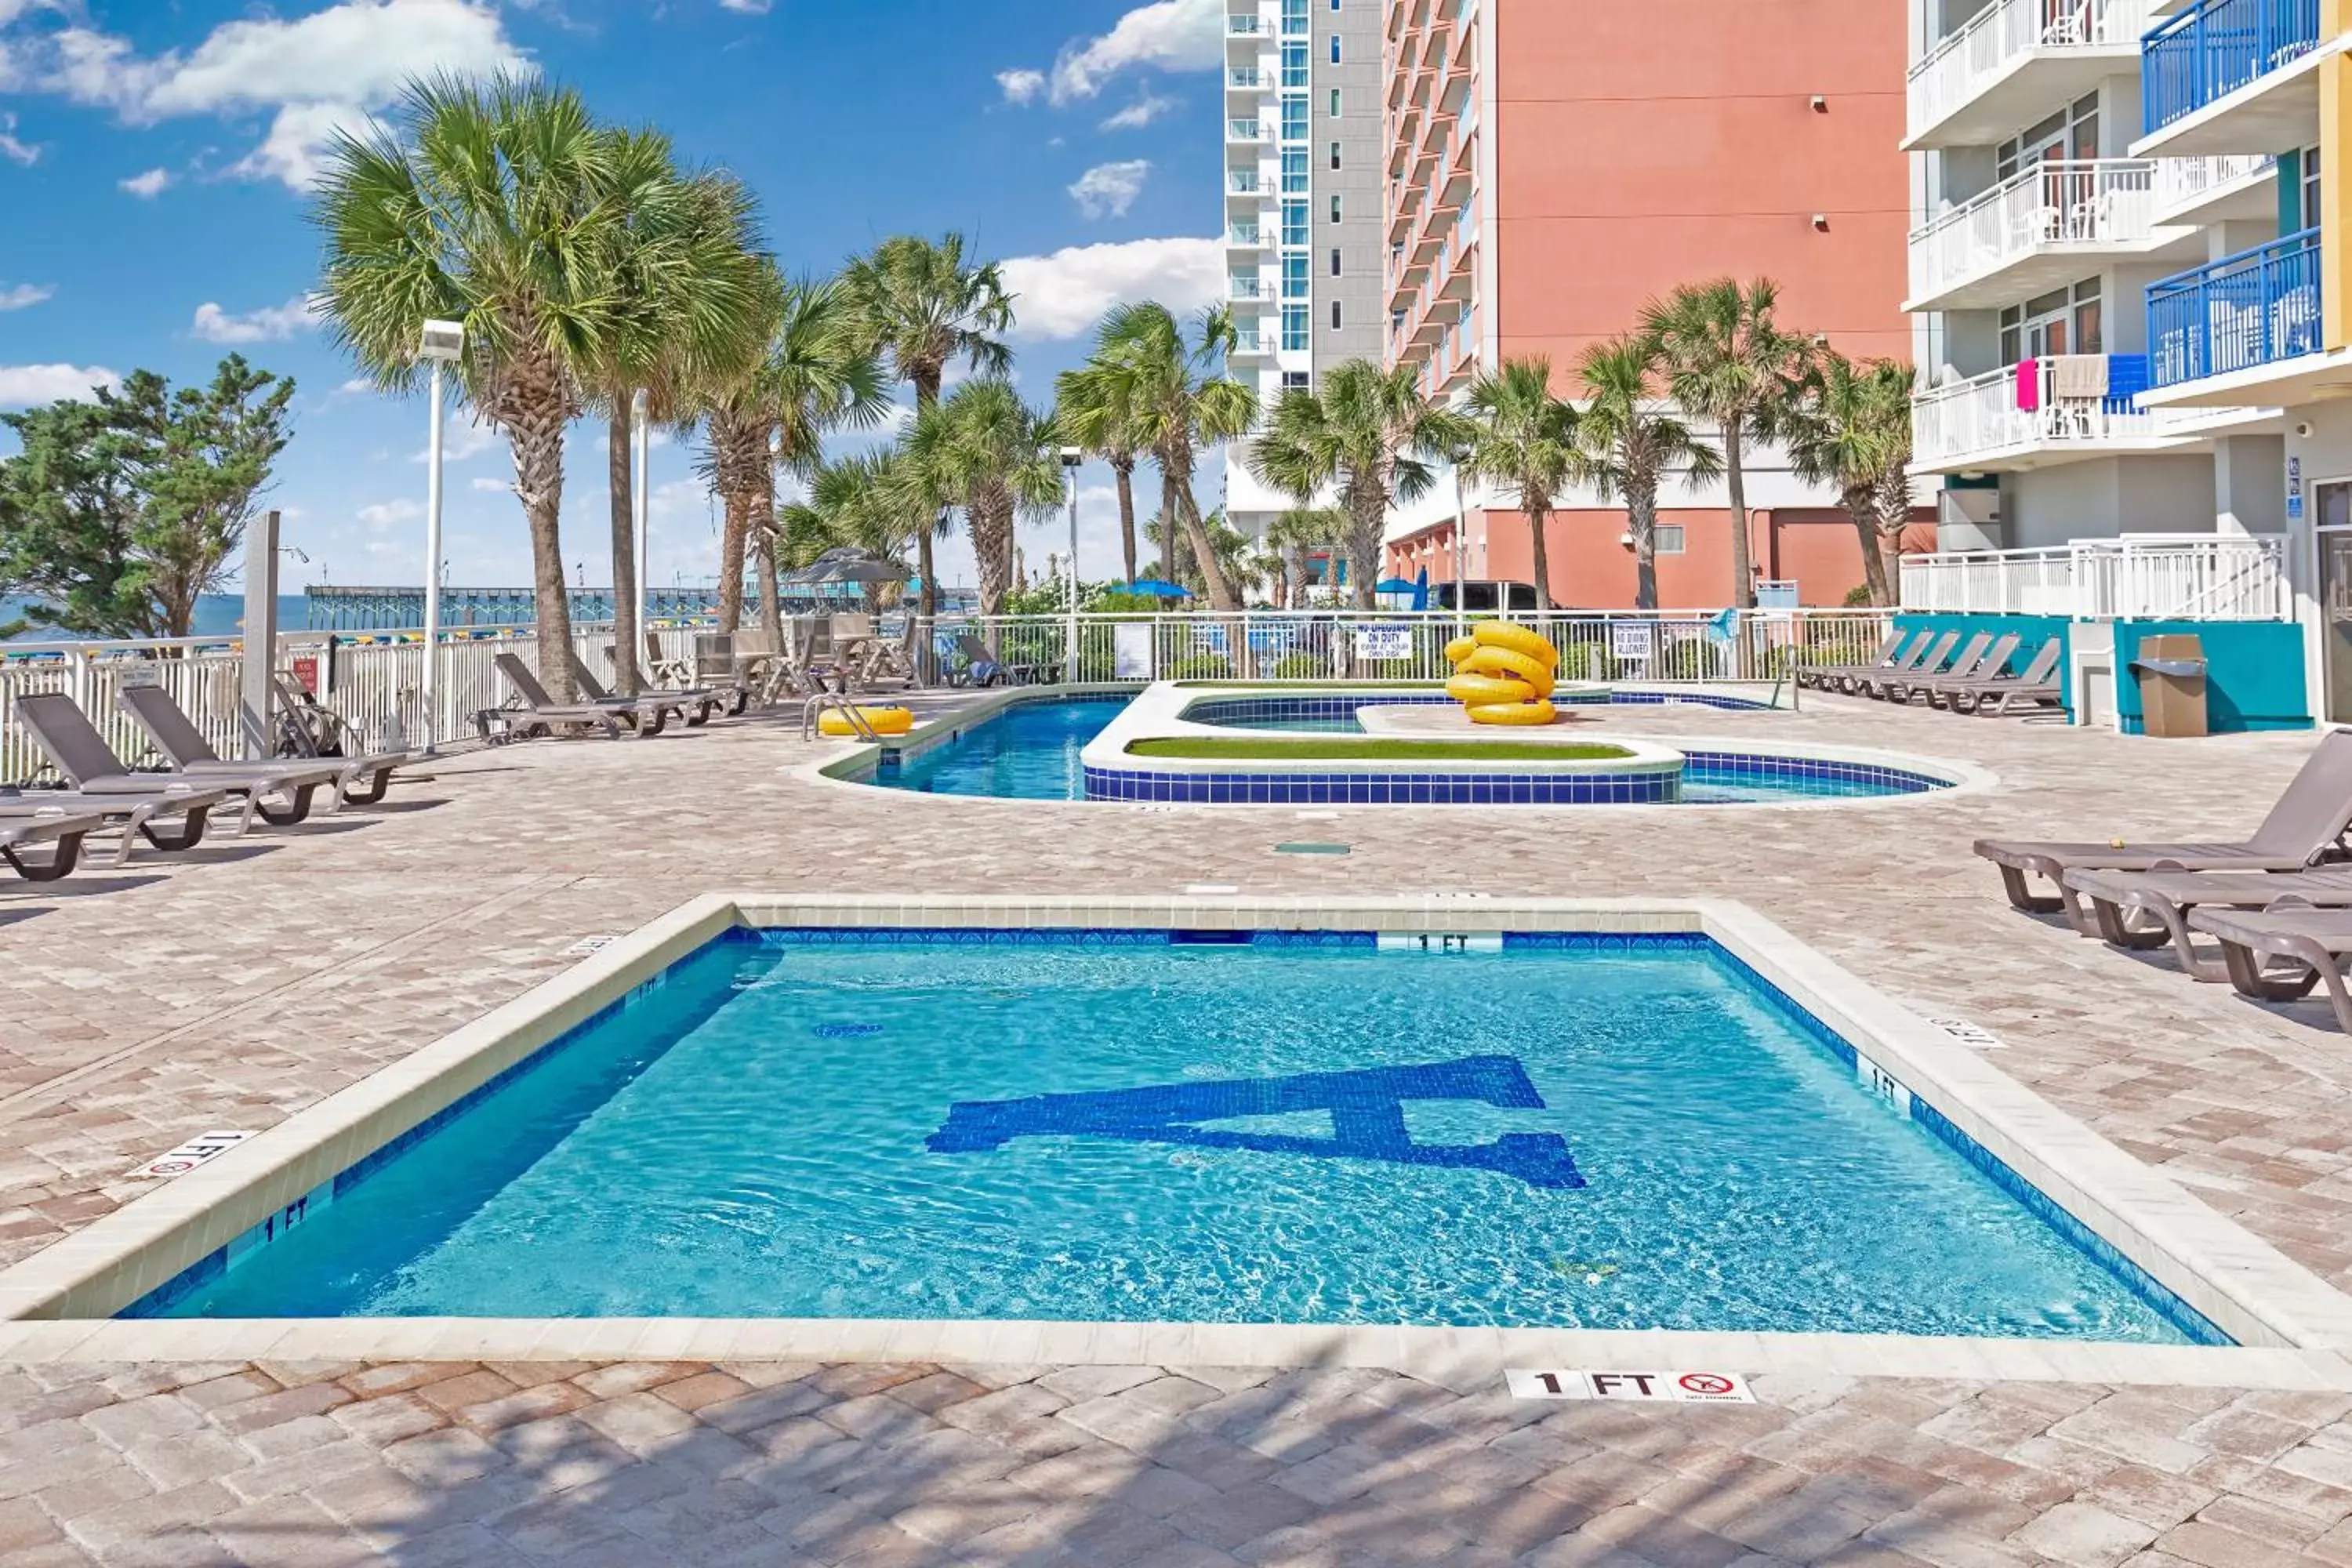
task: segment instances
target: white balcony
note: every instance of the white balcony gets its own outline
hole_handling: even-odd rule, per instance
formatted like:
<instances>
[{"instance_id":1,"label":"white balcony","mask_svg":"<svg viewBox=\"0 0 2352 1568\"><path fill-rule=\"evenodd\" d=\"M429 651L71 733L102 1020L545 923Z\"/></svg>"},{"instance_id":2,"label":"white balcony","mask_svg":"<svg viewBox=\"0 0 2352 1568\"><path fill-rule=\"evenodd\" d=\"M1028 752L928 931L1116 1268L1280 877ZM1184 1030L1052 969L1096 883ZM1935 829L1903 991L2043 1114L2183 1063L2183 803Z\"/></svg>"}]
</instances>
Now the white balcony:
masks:
<instances>
[{"instance_id":1,"label":"white balcony","mask_svg":"<svg viewBox=\"0 0 2352 1568\"><path fill-rule=\"evenodd\" d=\"M2080 278L2089 266L2103 258L2192 259L2200 243L2198 230L2155 223L2155 161L2142 158L2045 162L2021 171L1914 230L1909 240L1910 300L1902 307L1909 312L1981 309L2010 304Z\"/></svg>"},{"instance_id":2,"label":"white balcony","mask_svg":"<svg viewBox=\"0 0 2352 1568\"><path fill-rule=\"evenodd\" d=\"M2084 539L2045 549L1933 553L1904 556L1900 565L1900 604L1906 611L2058 616L2080 619L2110 618L2276 620L2290 619L2292 602L2284 567L2284 539L2277 535L2129 534L2109 539Z\"/></svg>"},{"instance_id":3,"label":"white balcony","mask_svg":"<svg viewBox=\"0 0 2352 1568\"><path fill-rule=\"evenodd\" d=\"M1226 139L1228 142L1243 142L1255 143L1264 140L1264 122L1256 118L1231 118L1227 124Z\"/></svg>"},{"instance_id":4,"label":"white balcony","mask_svg":"<svg viewBox=\"0 0 2352 1568\"><path fill-rule=\"evenodd\" d=\"M1257 306L1271 298L1272 287L1269 281L1251 277L1229 277L1226 296L1229 302L1246 308Z\"/></svg>"},{"instance_id":5,"label":"white balcony","mask_svg":"<svg viewBox=\"0 0 2352 1568\"><path fill-rule=\"evenodd\" d=\"M1937 42L1908 73L1906 150L1991 144L2061 105L2094 89L2107 77L2137 72L2140 35L2150 19L2150 0L1993 0L1956 32Z\"/></svg>"},{"instance_id":6,"label":"white balcony","mask_svg":"<svg viewBox=\"0 0 2352 1568\"><path fill-rule=\"evenodd\" d=\"M1227 17L1226 35L1229 39L1255 42L1265 35L1268 31L1262 17L1255 14L1233 14Z\"/></svg>"},{"instance_id":7,"label":"white balcony","mask_svg":"<svg viewBox=\"0 0 2352 1568\"><path fill-rule=\"evenodd\" d=\"M2222 222L2276 217L2275 155L2264 153L2159 159L2156 179L2155 216L2161 224L2203 226Z\"/></svg>"},{"instance_id":8,"label":"white balcony","mask_svg":"<svg viewBox=\"0 0 2352 1568\"><path fill-rule=\"evenodd\" d=\"M1231 223L1226 233L1226 246L1232 249L1255 250L1271 247L1271 237L1258 223Z\"/></svg>"},{"instance_id":9,"label":"white balcony","mask_svg":"<svg viewBox=\"0 0 2352 1568\"><path fill-rule=\"evenodd\" d=\"M2100 397L2059 397L2053 362L2042 359L2033 371L2032 409L2021 408L2020 367L2007 366L1967 380L1933 387L1916 395L1913 401L1914 470L1921 473L2026 469L2110 454L2159 450L2193 442L2210 410L2150 412L2136 406L2129 394Z\"/></svg>"}]
</instances>

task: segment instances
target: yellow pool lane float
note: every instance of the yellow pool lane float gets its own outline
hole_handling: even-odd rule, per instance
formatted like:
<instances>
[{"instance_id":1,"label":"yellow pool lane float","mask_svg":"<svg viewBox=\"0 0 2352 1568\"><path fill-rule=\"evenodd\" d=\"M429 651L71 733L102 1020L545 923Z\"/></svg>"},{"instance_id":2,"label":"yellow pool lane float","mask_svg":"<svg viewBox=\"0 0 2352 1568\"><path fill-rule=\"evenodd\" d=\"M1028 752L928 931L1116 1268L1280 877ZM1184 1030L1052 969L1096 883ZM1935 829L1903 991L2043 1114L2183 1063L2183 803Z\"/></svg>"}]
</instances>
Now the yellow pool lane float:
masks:
<instances>
[{"instance_id":1,"label":"yellow pool lane float","mask_svg":"<svg viewBox=\"0 0 2352 1568\"><path fill-rule=\"evenodd\" d=\"M1458 666L1461 672L1523 681L1530 686L1536 698L1550 697L1556 681L1551 665L1516 649L1498 646L1479 646Z\"/></svg>"},{"instance_id":2,"label":"yellow pool lane float","mask_svg":"<svg viewBox=\"0 0 2352 1568\"><path fill-rule=\"evenodd\" d=\"M905 735L912 729L914 715L905 707L861 707L856 710L874 734L890 736ZM845 712L829 708L820 713L817 722L819 732L824 735L836 737L856 736L861 733Z\"/></svg>"},{"instance_id":3,"label":"yellow pool lane float","mask_svg":"<svg viewBox=\"0 0 2352 1568\"><path fill-rule=\"evenodd\" d=\"M1533 687L1523 680L1474 673L1459 673L1446 681L1445 691L1449 698L1468 707L1533 702L1539 697Z\"/></svg>"},{"instance_id":4,"label":"yellow pool lane float","mask_svg":"<svg viewBox=\"0 0 2352 1568\"><path fill-rule=\"evenodd\" d=\"M1479 645L1475 637L1467 635L1450 640L1444 647L1444 655L1449 663L1459 666L1475 651Z\"/></svg>"},{"instance_id":5,"label":"yellow pool lane float","mask_svg":"<svg viewBox=\"0 0 2352 1568\"><path fill-rule=\"evenodd\" d=\"M1503 621L1482 621L1473 628L1472 638L1480 647L1510 650L1539 662L1547 668L1557 668L1559 652L1547 638L1528 628Z\"/></svg>"},{"instance_id":6,"label":"yellow pool lane float","mask_svg":"<svg viewBox=\"0 0 2352 1568\"><path fill-rule=\"evenodd\" d=\"M1532 726L1548 725L1555 721L1556 710L1550 700L1539 699L1532 701L1473 705L1465 710L1472 722L1484 725L1508 726Z\"/></svg>"}]
</instances>

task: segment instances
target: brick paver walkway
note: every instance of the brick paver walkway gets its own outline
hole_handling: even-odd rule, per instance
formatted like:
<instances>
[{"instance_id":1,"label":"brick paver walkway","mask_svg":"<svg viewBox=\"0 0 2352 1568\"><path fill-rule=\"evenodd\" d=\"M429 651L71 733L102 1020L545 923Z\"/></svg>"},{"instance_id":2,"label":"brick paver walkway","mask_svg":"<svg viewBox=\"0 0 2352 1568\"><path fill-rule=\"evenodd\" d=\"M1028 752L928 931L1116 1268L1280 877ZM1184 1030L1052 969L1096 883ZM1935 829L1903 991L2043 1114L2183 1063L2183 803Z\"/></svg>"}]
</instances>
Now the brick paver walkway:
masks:
<instances>
[{"instance_id":1,"label":"brick paver walkway","mask_svg":"<svg viewBox=\"0 0 2352 1568\"><path fill-rule=\"evenodd\" d=\"M0 1563L2030 1563L2244 1565L2352 1560L2352 1396L1768 1377L1756 1408L1513 1405L1492 1384L1446 1389L1386 1372L536 1364L0 1368ZM37 888L0 884L0 1262L18 1258L147 1188L121 1173L194 1131L268 1125L559 970L581 936L622 931L712 888L1169 892L1204 880L1254 891L1683 893L1741 898L1899 998L1991 1028L2004 1068L2339 1285L2352 1270L2352 1054L2313 1004L2267 1009L2008 911L1966 843L1979 833L2211 837L2250 828L2310 743L2297 735L2162 743L1828 700L1801 715L1612 714L1607 728L1633 733L1759 734L1878 744L1974 761L2002 778L1989 794L1839 811L1361 810L1313 826L1348 857L1277 856L1302 826L1289 807L1190 812L945 800L809 784L791 773L816 753L774 721L629 743L530 744L455 759L376 811Z\"/></svg>"}]
</instances>

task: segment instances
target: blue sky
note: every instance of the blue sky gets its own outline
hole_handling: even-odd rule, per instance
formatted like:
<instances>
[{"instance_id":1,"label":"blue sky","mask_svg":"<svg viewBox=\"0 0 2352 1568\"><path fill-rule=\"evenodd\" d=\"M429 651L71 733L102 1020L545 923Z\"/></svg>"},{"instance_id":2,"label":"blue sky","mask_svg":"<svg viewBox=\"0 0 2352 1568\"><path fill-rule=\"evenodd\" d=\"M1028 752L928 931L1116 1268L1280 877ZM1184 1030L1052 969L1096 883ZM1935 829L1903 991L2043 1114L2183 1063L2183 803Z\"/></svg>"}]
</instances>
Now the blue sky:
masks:
<instances>
[{"instance_id":1,"label":"blue sky","mask_svg":"<svg viewBox=\"0 0 2352 1568\"><path fill-rule=\"evenodd\" d=\"M0 0L0 408L48 400L135 366L200 380L229 347L299 382L297 429L272 499L310 564L288 563L294 584L422 581L425 406L365 392L305 315L318 250L303 191L327 131L385 107L411 71L530 69L579 87L604 118L661 125L688 159L730 166L761 195L769 243L790 269L824 271L886 234L960 228L1007 267L1019 293L1018 378L1034 403L1049 401L1054 374L1082 356L1092 321L1115 299L1155 297L1189 310L1217 287L1219 0ZM503 440L454 420L446 517L451 580L477 585L527 583L528 549ZM715 512L692 473L691 446L670 441L655 453L652 575L705 575L716 564ZM566 554L594 584L609 580L600 427L580 426L567 453ZM1090 578L1116 574L1115 516L1105 471L1083 474L1081 568ZM1066 532L1059 521L1024 531L1034 572ZM969 552L944 554L943 577L969 581Z\"/></svg>"}]
</instances>

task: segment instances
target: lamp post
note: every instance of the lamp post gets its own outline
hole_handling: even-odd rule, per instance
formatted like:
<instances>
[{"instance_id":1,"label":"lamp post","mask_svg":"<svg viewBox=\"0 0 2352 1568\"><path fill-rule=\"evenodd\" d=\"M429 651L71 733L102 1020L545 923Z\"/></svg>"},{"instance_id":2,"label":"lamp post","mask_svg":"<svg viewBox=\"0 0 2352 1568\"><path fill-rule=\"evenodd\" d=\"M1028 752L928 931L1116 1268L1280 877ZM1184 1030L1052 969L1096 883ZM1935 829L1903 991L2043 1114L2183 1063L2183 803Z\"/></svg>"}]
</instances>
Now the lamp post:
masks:
<instances>
[{"instance_id":1,"label":"lamp post","mask_svg":"<svg viewBox=\"0 0 2352 1568\"><path fill-rule=\"evenodd\" d=\"M650 445L648 426L649 393L642 387L634 392L631 433L634 448L632 469L632 509L636 556L635 590L639 605L639 641L645 642L645 628L650 626L653 594L648 570L649 550L648 464ZM635 650L631 661L641 656L642 650ZM650 673L644 679L650 686Z\"/></svg>"},{"instance_id":2,"label":"lamp post","mask_svg":"<svg viewBox=\"0 0 2352 1568\"><path fill-rule=\"evenodd\" d=\"M438 645L440 637L444 427L444 368L461 360L466 334L462 323L431 319L424 323L418 354L430 364L427 523L427 565L425 592L425 672L423 680L425 749L430 754L438 743Z\"/></svg>"},{"instance_id":3,"label":"lamp post","mask_svg":"<svg viewBox=\"0 0 2352 1568\"><path fill-rule=\"evenodd\" d=\"M1469 456L1467 450L1456 449L1449 454L1456 499L1456 509L1453 541L1454 562L1454 593L1458 636L1466 632L1466 589L1468 553L1466 532L1466 515L1462 481L1462 467Z\"/></svg>"},{"instance_id":4,"label":"lamp post","mask_svg":"<svg viewBox=\"0 0 2352 1568\"><path fill-rule=\"evenodd\" d=\"M1084 458L1083 448L1064 446L1059 452L1066 480L1069 536L1067 619L1067 654L1064 676L1065 683L1075 682L1078 672L1079 646L1077 547L1077 474Z\"/></svg>"}]
</instances>

